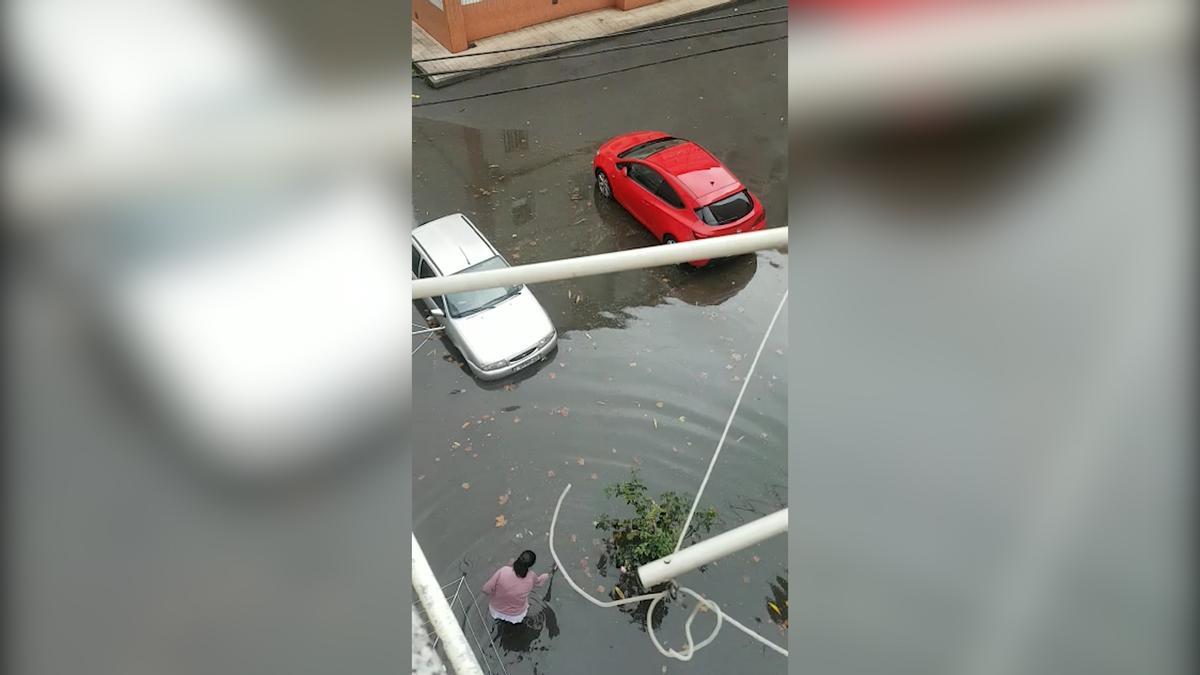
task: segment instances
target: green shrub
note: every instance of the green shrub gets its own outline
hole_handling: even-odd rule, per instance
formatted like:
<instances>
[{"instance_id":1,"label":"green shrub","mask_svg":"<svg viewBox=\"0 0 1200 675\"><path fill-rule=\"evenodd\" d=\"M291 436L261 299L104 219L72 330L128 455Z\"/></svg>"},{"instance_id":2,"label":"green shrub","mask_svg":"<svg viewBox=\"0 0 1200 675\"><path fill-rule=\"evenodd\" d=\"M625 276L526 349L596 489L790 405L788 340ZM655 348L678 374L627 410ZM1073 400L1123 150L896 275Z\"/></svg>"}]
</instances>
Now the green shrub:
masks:
<instances>
[{"instance_id":1,"label":"green shrub","mask_svg":"<svg viewBox=\"0 0 1200 675\"><path fill-rule=\"evenodd\" d=\"M690 494L667 491L654 500L648 494L648 488L639 478L636 469L632 469L630 479L606 487L604 493L610 498L620 498L634 511L632 518L618 518L603 513L597 521L596 528L609 534L606 559L608 563L621 569L623 577L632 577L636 567L671 554L674 550L693 498ZM685 546L698 535L709 531L718 517L714 508L697 508L684 540Z\"/></svg>"}]
</instances>

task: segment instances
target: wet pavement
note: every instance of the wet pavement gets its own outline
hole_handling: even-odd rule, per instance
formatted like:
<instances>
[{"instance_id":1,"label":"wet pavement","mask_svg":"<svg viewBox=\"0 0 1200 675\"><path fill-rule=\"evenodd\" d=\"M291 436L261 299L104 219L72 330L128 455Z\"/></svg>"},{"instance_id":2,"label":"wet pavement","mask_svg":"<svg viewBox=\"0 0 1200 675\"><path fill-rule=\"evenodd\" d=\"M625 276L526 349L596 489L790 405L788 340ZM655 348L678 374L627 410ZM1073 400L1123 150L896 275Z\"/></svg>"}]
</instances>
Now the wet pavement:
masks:
<instances>
[{"instance_id":1,"label":"wet pavement","mask_svg":"<svg viewBox=\"0 0 1200 675\"><path fill-rule=\"evenodd\" d=\"M509 380L487 384L473 380L444 340L429 340L414 354L413 525L435 572L446 582L464 572L476 586L527 547L538 553L538 571L550 569L547 533L554 504L567 482L574 485L560 517L556 547L576 582L603 598L617 578L597 565L602 548L592 521L613 506L601 491L636 467L653 493L672 490L695 493L763 332L787 285L787 253L768 251L719 262L712 269L658 268L532 286L560 332L560 345L550 360ZM783 225L787 210L785 42L704 56L612 77L413 110L413 201L419 223L453 212L467 213L513 265L654 245L653 237L618 205L600 200L594 190L591 161L598 144L619 133L651 128L696 140L720 158L764 202L769 225ZM553 614L538 615L533 628L504 633L501 645L508 673L588 672L619 668L650 672L784 672L785 660L727 627L713 648L691 663L670 662L656 653L643 629L626 614L594 607L557 579L548 591ZM787 314L785 309L762 357L702 502L717 508L725 529L781 508L787 501L786 422ZM774 641L786 640L766 603L781 607L787 578L786 537L744 551L684 580ZM599 57L518 67L433 91L417 85L420 102L564 78L664 57L784 34L779 25ZM665 644L681 648L688 603L675 601L658 632ZM547 604L539 588L531 617ZM713 619L700 618L696 630L708 631Z\"/></svg>"}]
</instances>

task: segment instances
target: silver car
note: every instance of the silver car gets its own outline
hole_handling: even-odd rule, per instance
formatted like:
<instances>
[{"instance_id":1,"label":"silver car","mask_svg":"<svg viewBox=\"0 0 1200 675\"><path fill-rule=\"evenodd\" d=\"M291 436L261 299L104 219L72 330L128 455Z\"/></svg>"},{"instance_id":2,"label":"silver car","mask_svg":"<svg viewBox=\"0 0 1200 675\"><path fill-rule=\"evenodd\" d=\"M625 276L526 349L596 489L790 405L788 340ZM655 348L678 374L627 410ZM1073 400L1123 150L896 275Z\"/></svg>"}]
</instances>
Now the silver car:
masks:
<instances>
[{"instance_id":1,"label":"silver car","mask_svg":"<svg viewBox=\"0 0 1200 675\"><path fill-rule=\"evenodd\" d=\"M456 293L423 300L429 311L461 353L475 376L484 380L501 379L546 358L558 343L556 331L548 315L525 285ZM509 265L466 216L454 213L417 227L412 232L413 278L427 278L504 268Z\"/></svg>"}]
</instances>

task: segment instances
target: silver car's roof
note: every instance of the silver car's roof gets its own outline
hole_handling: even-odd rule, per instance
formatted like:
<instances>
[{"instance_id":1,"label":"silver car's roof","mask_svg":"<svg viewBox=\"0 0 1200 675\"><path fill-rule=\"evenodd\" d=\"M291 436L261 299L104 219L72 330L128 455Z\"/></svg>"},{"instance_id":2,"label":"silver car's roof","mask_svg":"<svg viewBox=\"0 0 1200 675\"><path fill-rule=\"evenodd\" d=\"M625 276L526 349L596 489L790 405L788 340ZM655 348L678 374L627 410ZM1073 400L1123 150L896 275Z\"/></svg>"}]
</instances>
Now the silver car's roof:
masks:
<instances>
[{"instance_id":1,"label":"silver car's roof","mask_svg":"<svg viewBox=\"0 0 1200 675\"><path fill-rule=\"evenodd\" d=\"M452 214L427 223L414 229L412 235L443 275L451 275L491 258L497 254L490 245L473 227L462 214Z\"/></svg>"}]
</instances>

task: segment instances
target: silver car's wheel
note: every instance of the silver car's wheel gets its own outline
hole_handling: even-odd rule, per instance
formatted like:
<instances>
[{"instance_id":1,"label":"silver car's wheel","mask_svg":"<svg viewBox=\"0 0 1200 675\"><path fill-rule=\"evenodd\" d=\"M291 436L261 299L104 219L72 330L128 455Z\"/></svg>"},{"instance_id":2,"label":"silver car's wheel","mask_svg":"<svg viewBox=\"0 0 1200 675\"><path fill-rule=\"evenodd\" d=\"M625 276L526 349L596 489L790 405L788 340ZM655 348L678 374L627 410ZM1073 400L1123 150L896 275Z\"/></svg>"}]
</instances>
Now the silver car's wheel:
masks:
<instances>
[{"instance_id":1,"label":"silver car's wheel","mask_svg":"<svg viewBox=\"0 0 1200 675\"><path fill-rule=\"evenodd\" d=\"M607 177L603 170L596 170L596 182L598 190L602 196L608 199L612 199L612 191L611 186Z\"/></svg>"}]
</instances>

